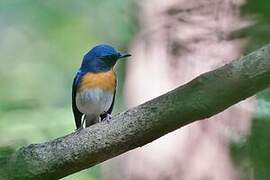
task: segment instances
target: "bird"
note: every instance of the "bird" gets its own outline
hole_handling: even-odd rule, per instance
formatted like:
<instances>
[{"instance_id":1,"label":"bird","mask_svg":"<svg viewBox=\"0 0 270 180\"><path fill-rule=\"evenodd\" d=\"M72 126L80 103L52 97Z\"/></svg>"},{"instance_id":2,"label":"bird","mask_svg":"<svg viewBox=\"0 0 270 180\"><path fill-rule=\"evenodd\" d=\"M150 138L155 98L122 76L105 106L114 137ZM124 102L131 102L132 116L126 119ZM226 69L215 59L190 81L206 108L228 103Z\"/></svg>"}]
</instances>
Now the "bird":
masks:
<instances>
[{"instance_id":1,"label":"bird","mask_svg":"<svg viewBox=\"0 0 270 180\"><path fill-rule=\"evenodd\" d=\"M72 108L75 121L76 129L77 130L84 128L105 120L110 122L115 99L116 91L117 79L114 67L118 60L131 56L130 54L126 53L121 53L116 49L109 44L99 44L94 47L87 52L84 56L80 67L76 73L72 86Z\"/></svg>"}]
</instances>

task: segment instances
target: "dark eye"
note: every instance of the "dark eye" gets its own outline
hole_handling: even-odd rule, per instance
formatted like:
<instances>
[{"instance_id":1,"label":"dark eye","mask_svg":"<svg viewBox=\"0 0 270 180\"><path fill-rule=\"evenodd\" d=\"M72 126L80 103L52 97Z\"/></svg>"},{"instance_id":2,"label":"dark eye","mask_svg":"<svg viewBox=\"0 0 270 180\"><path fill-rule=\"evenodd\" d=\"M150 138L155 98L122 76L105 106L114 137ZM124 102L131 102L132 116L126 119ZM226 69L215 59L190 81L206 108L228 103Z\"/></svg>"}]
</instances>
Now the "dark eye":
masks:
<instances>
[{"instance_id":1,"label":"dark eye","mask_svg":"<svg viewBox=\"0 0 270 180\"><path fill-rule=\"evenodd\" d=\"M105 60L115 60L116 58L116 56L114 55L106 55L108 56L103 56L102 59Z\"/></svg>"}]
</instances>

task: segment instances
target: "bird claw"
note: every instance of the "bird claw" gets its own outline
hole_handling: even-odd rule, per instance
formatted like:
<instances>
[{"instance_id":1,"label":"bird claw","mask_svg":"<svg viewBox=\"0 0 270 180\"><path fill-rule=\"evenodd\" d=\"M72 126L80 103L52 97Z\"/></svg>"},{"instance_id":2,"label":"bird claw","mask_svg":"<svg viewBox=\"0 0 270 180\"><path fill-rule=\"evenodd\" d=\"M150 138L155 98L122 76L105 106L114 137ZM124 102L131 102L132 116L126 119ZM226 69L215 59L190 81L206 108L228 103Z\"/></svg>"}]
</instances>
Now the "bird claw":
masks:
<instances>
[{"instance_id":1,"label":"bird claw","mask_svg":"<svg viewBox=\"0 0 270 180\"><path fill-rule=\"evenodd\" d=\"M102 122L104 120L100 118L98 119L98 123Z\"/></svg>"},{"instance_id":2,"label":"bird claw","mask_svg":"<svg viewBox=\"0 0 270 180\"><path fill-rule=\"evenodd\" d=\"M110 114L106 112L104 112L101 117L101 121L107 121L105 122L110 123L112 118L111 114Z\"/></svg>"},{"instance_id":3,"label":"bird claw","mask_svg":"<svg viewBox=\"0 0 270 180\"><path fill-rule=\"evenodd\" d=\"M76 129L75 128L75 132L78 132L82 130L83 129L84 129L83 125L80 125L82 126Z\"/></svg>"},{"instance_id":4,"label":"bird claw","mask_svg":"<svg viewBox=\"0 0 270 180\"><path fill-rule=\"evenodd\" d=\"M111 114L107 114L106 118L105 119L106 122L109 123L110 123L112 119L112 115Z\"/></svg>"}]
</instances>

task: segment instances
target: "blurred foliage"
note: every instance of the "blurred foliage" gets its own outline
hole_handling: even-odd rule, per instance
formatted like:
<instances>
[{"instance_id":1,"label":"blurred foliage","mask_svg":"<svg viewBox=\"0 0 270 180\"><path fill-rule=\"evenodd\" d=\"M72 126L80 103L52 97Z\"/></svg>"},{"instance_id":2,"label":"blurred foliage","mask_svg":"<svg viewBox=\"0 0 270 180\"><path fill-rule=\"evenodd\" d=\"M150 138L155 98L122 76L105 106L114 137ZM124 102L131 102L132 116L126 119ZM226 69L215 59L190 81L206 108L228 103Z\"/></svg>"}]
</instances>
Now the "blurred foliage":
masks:
<instances>
[{"instance_id":1,"label":"blurred foliage","mask_svg":"<svg viewBox=\"0 0 270 180\"><path fill-rule=\"evenodd\" d=\"M79 1L71 0L46 1L38 0L0 0L0 116L0 158L13 152L19 147L31 143L43 142L66 134L74 130L74 124L70 106L71 100L71 85L73 76L81 61L83 54L91 47L98 43L105 42L110 43L124 51L136 30L136 23L134 19L135 7L132 0L116 0L112 1L86 0ZM269 157L270 147L268 140L270 136L270 91L268 90L258 96L257 108L250 136L246 140L232 146L232 151L235 162L243 173L243 179L270 180L270 161ZM256 24L241 31L240 36L244 36L250 39L246 52L251 51L270 41L270 0L247 0L247 4L242 8L243 16L251 18ZM63 178L69 180L100 179L100 167L96 166L88 170ZM117 94L115 112L119 111L122 106L122 88L124 73L124 62L118 65L119 86L120 90Z\"/></svg>"},{"instance_id":2,"label":"blurred foliage","mask_svg":"<svg viewBox=\"0 0 270 180\"><path fill-rule=\"evenodd\" d=\"M241 172L242 180L254 179L259 180L266 180L270 179L270 158L269 154L270 150L270 146L269 142L270 136L270 89L268 89L258 94L257 98L256 111L252 124L251 132L249 137L242 142L237 144L232 144L232 152L235 162L238 166ZM249 38L249 43L246 50L246 53L250 52L270 42L270 0L247 0L247 4L242 8L243 16L251 19L254 21L254 25L248 28L243 31L244 35Z\"/></svg>"},{"instance_id":3,"label":"blurred foliage","mask_svg":"<svg viewBox=\"0 0 270 180\"><path fill-rule=\"evenodd\" d=\"M19 147L25 144L43 142L64 135L75 130L73 116L71 112L71 84L75 73L81 62L82 56L90 48L96 44L104 42L109 43L123 51L127 48L128 43L136 30L136 24L134 20L134 6L131 0L116 0L112 1L84 0L80 1L70 0L47 1L39 0L0 0L0 7L0 114L0 157L6 156L14 151ZM64 179L98 179L100 176L100 171L98 166L66 178ZM120 90L123 82L124 65L122 61L117 68L121 77L118 83ZM116 111L118 111L121 104L121 91L117 94Z\"/></svg>"},{"instance_id":4,"label":"blurred foliage","mask_svg":"<svg viewBox=\"0 0 270 180\"><path fill-rule=\"evenodd\" d=\"M267 43L269 43L270 37L270 1L268 0L247 0L247 2L242 8L242 15L250 19L254 22L254 25L245 30L245 34L250 40L250 42L247 48L246 52L250 52L258 48Z\"/></svg>"}]
</instances>

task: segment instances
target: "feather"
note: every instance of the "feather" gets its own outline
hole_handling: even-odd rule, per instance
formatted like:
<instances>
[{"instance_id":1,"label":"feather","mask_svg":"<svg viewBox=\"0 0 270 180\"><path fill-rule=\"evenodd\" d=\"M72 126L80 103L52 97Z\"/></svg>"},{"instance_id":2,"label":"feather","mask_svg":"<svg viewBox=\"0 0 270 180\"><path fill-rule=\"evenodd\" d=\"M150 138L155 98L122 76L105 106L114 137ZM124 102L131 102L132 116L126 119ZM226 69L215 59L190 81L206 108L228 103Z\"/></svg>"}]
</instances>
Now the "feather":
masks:
<instances>
[{"instance_id":1,"label":"feather","mask_svg":"<svg viewBox=\"0 0 270 180\"><path fill-rule=\"evenodd\" d=\"M77 129L81 127L81 124L83 113L79 111L78 107L77 109L76 100L76 96L79 82L81 78L81 71L78 71L73 81L72 90L72 108L75 121L76 126L76 130Z\"/></svg>"}]
</instances>

